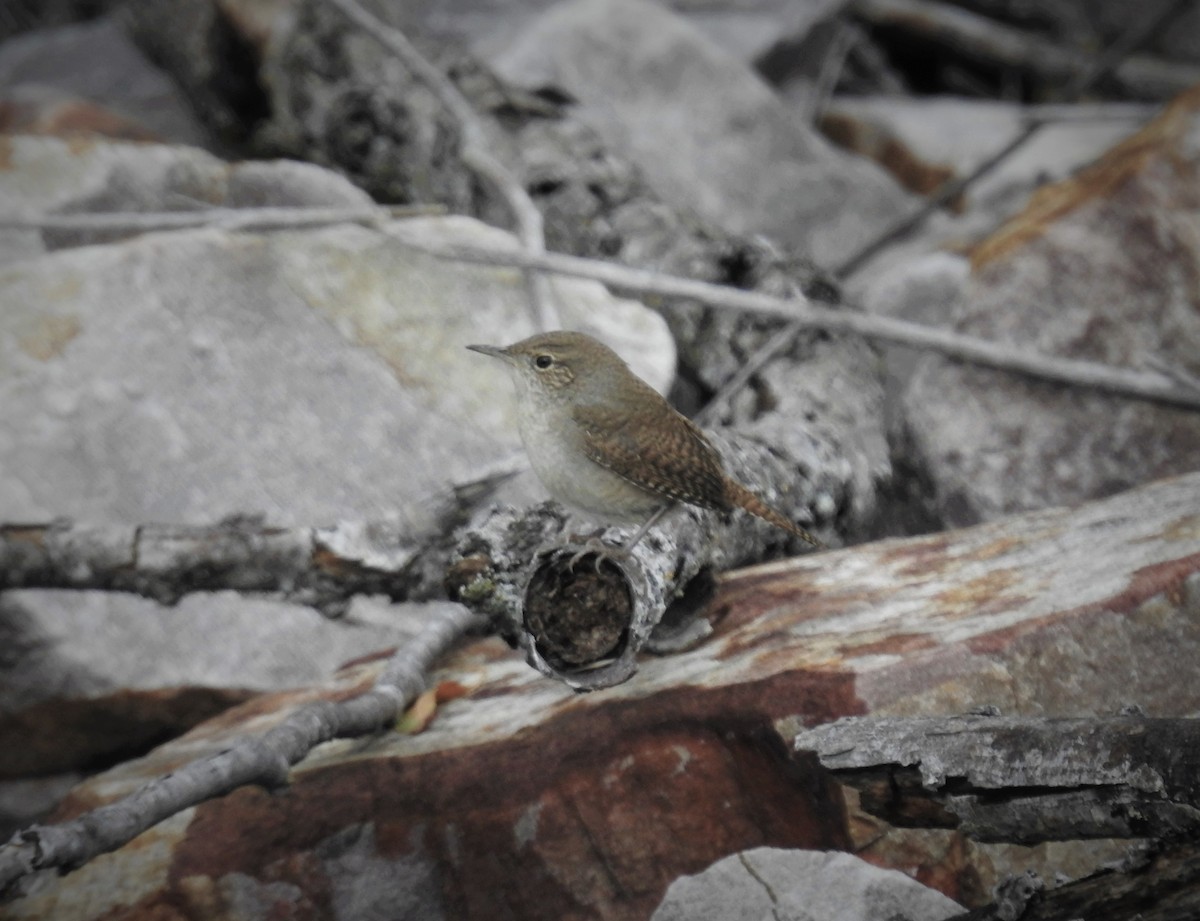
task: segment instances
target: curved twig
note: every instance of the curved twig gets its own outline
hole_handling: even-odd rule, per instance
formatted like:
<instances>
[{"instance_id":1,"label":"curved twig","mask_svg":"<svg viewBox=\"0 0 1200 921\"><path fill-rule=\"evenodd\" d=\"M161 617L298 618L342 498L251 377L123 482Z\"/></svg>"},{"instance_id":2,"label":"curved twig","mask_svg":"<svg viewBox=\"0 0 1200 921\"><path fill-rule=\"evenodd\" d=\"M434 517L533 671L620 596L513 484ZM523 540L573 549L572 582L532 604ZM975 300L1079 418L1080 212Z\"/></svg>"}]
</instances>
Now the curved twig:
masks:
<instances>
[{"instance_id":1,"label":"curved twig","mask_svg":"<svg viewBox=\"0 0 1200 921\"><path fill-rule=\"evenodd\" d=\"M533 255L544 253L545 246L542 215L524 187L492 153L480 120L468 101L442 72L424 57L402 32L388 25L353 0L327 0L339 11L401 61L403 65L427 86L458 124L461 134L460 156L465 164L495 190L508 206L514 222L517 236L525 250ZM525 273L537 325L546 331L561 326L548 285L538 272L531 269Z\"/></svg>"},{"instance_id":2,"label":"curved twig","mask_svg":"<svg viewBox=\"0 0 1200 921\"><path fill-rule=\"evenodd\" d=\"M128 796L58 825L34 826L20 832L0 848L0 895L11 895L19 880L39 870L56 869L64 872L80 867L95 857L121 847L141 833L182 810L249 784L276 786L286 782L289 768L303 759L317 745L330 739L370 734L392 723L424 688L428 670L478 619L464 608L447 606L407 645L394 655L370 691L343 702L323 701L303 705L265 734L250 736L215 755L192 762L151 781Z\"/></svg>"}]
</instances>

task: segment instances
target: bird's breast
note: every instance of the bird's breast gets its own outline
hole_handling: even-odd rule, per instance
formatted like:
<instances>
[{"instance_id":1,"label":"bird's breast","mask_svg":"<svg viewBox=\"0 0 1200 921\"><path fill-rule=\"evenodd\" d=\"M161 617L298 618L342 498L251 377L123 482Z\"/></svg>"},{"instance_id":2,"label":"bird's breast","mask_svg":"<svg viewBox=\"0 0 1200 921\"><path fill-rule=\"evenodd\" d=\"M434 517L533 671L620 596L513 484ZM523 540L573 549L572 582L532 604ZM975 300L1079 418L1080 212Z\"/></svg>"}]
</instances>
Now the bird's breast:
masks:
<instances>
[{"instance_id":1,"label":"bird's breast","mask_svg":"<svg viewBox=\"0 0 1200 921\"><path fill-rule=\"evenodd\" d=\"M534 472L550 494L559 501L612 522L639 522L664 503L661 498L591 460L583 450L583 435L568 406L522 406L519 415L519 429Z\"/></svg>"}]
</instances>

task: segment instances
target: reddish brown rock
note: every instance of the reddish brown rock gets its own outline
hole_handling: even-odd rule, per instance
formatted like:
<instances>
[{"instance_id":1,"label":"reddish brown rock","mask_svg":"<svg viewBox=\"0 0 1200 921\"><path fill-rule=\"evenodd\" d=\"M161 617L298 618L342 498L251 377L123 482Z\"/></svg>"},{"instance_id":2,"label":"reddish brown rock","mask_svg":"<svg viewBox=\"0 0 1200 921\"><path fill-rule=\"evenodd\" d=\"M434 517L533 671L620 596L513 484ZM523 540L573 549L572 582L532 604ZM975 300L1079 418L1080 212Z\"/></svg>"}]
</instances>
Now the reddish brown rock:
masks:
<instances>
[{"instance_id":1,"label":"reddish brown rock","mask_svg":"<svg viewBox=\"0 0 1200 921\"><path fill-rule=\"evenodd\" d=\"M955 713L986 704L1008 713L1083 715L1138 702L1151 715L1185 715L1200 706L1200 686L1181 681L1200 653L1200 474L1162 482L1077 509L1043 511L937 537L891 541L783 562L728 575L711 610L717 621L714 637L689 653L646 661L630 683L582 697L539 676L494 639L464 646L436 675L469 691L444 702L424 733L329 742L296 768L286 790L247 788L189 811L7 909L12 918L358 918L384 905L400 917L630 919L647 917L672 880L734 852L757 846L858 849L873 863L903 868L954 898L979 902L999 875L1016 870L1085 866L1112 857L1111 846L1073 852L978 846L945 829L923 836L866 824L812 759L787 757L789 728L855 713ZM367 686L379 665L368 663L344 671L328 686L250 700L150 755L82 784L59 810L65 818L133 789L143 780L274 724L291 708L317 697L341 698Z\"/></svg>"},{"instance_id":2,"label":"reddish brown rock","mask_svg":"<svg viewBox=\"0 0 1200 921\"><path fill-rule=\"evenodd\" d=\"M0 133L13 134L17 133L46 135L68 138L80 135L96 135L120 140L143 141L161 140L152 131L137 122L92 101L71 95L38 87L20 87L0 98Z\"/></svg>"}]
</instances>

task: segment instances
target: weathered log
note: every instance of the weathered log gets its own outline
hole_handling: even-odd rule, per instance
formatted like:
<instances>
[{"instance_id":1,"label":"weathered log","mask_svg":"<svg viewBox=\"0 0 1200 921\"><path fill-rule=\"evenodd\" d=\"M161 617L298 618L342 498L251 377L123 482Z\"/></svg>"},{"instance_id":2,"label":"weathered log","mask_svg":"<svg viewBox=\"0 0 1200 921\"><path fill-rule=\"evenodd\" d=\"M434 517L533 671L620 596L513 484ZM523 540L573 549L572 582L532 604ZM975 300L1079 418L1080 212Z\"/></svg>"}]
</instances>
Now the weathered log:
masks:
<instances>
[{"instance_id":1,"label":"weathered log","mask_svg":"<svg viewBox=\"0 0 1200 921\"><path fill-rule=\"evenodd\" d=\"M328 614L339 614L355 594L383 594L396 599L406 597L410 580L406 570L420 549L408 543L404 530L393 523L346 523L327 528L273 528L251 519L238 519L211 526L153 525L93 525L61 521L48 524L11 524L0 526L0 588L54 588L128 591L171 605L188 592L226 590L275 593L287 600L310 605Z\"/></svg>"},{"instance_id":2,"label":"weathered log","mask_svg":"<svg viewBox=\"0 0 1200 921\"><path fill-rule=\"evenodd\" d=\"M1033 844L1045 841L1090 838L1167 837L1200 832L1200 721L1131 715L1111 718L1050 718L974 716L846 719L798 733L795 750L816 752L823 766L860 791L863 808L898 826L953 827L978 840Z\"/></svg>"}]
</instances>

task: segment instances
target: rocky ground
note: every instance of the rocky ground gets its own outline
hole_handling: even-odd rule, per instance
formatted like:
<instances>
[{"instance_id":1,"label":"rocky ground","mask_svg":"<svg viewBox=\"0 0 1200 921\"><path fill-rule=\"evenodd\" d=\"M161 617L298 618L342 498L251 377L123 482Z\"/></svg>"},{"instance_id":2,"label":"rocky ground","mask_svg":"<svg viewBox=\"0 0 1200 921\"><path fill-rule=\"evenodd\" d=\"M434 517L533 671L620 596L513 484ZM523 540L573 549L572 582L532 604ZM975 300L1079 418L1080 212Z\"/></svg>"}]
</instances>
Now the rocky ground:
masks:
<instances>
[{"instance_id":1,"label":"rocky ground","mask_svg":"<svg viewBox=\"0 0 1200 921\"><path fill-rule=\"evenodd\" d=\"M460 918L974 918L1181 917L1200 902L1193 781L1200 597L1200 6L880 0L685 4L600 0L513 4L185 0L148 4L57 0L0 9L0 841L0 917L73 919ZM106 855L29 873L30 825L72 821L200 758L232 751L303 713L329 713L379 682L389 650L408 648L467 600L533 661L540 646L482 585L505 586L500 557L565 524L523 462L507 380L464 345L513 341L535 331L548 313L613 345L641 375L732 444L752 445L789 510L836 549L804 556L772 532L728 531L719 551L666 566L705 630L636 660L625 682L582 696L483 629L454 644L405 718L321 744L165 818ZM1032 748L994 743L1007 760L947 768L933 740L958 733L965 713L1036 737L1051 779L1031 775ZM545 249L586 259L590 270L531 279L518 265L538 255L512 209L524 199L542 217Z\"/></svg>"}]
</instances>

